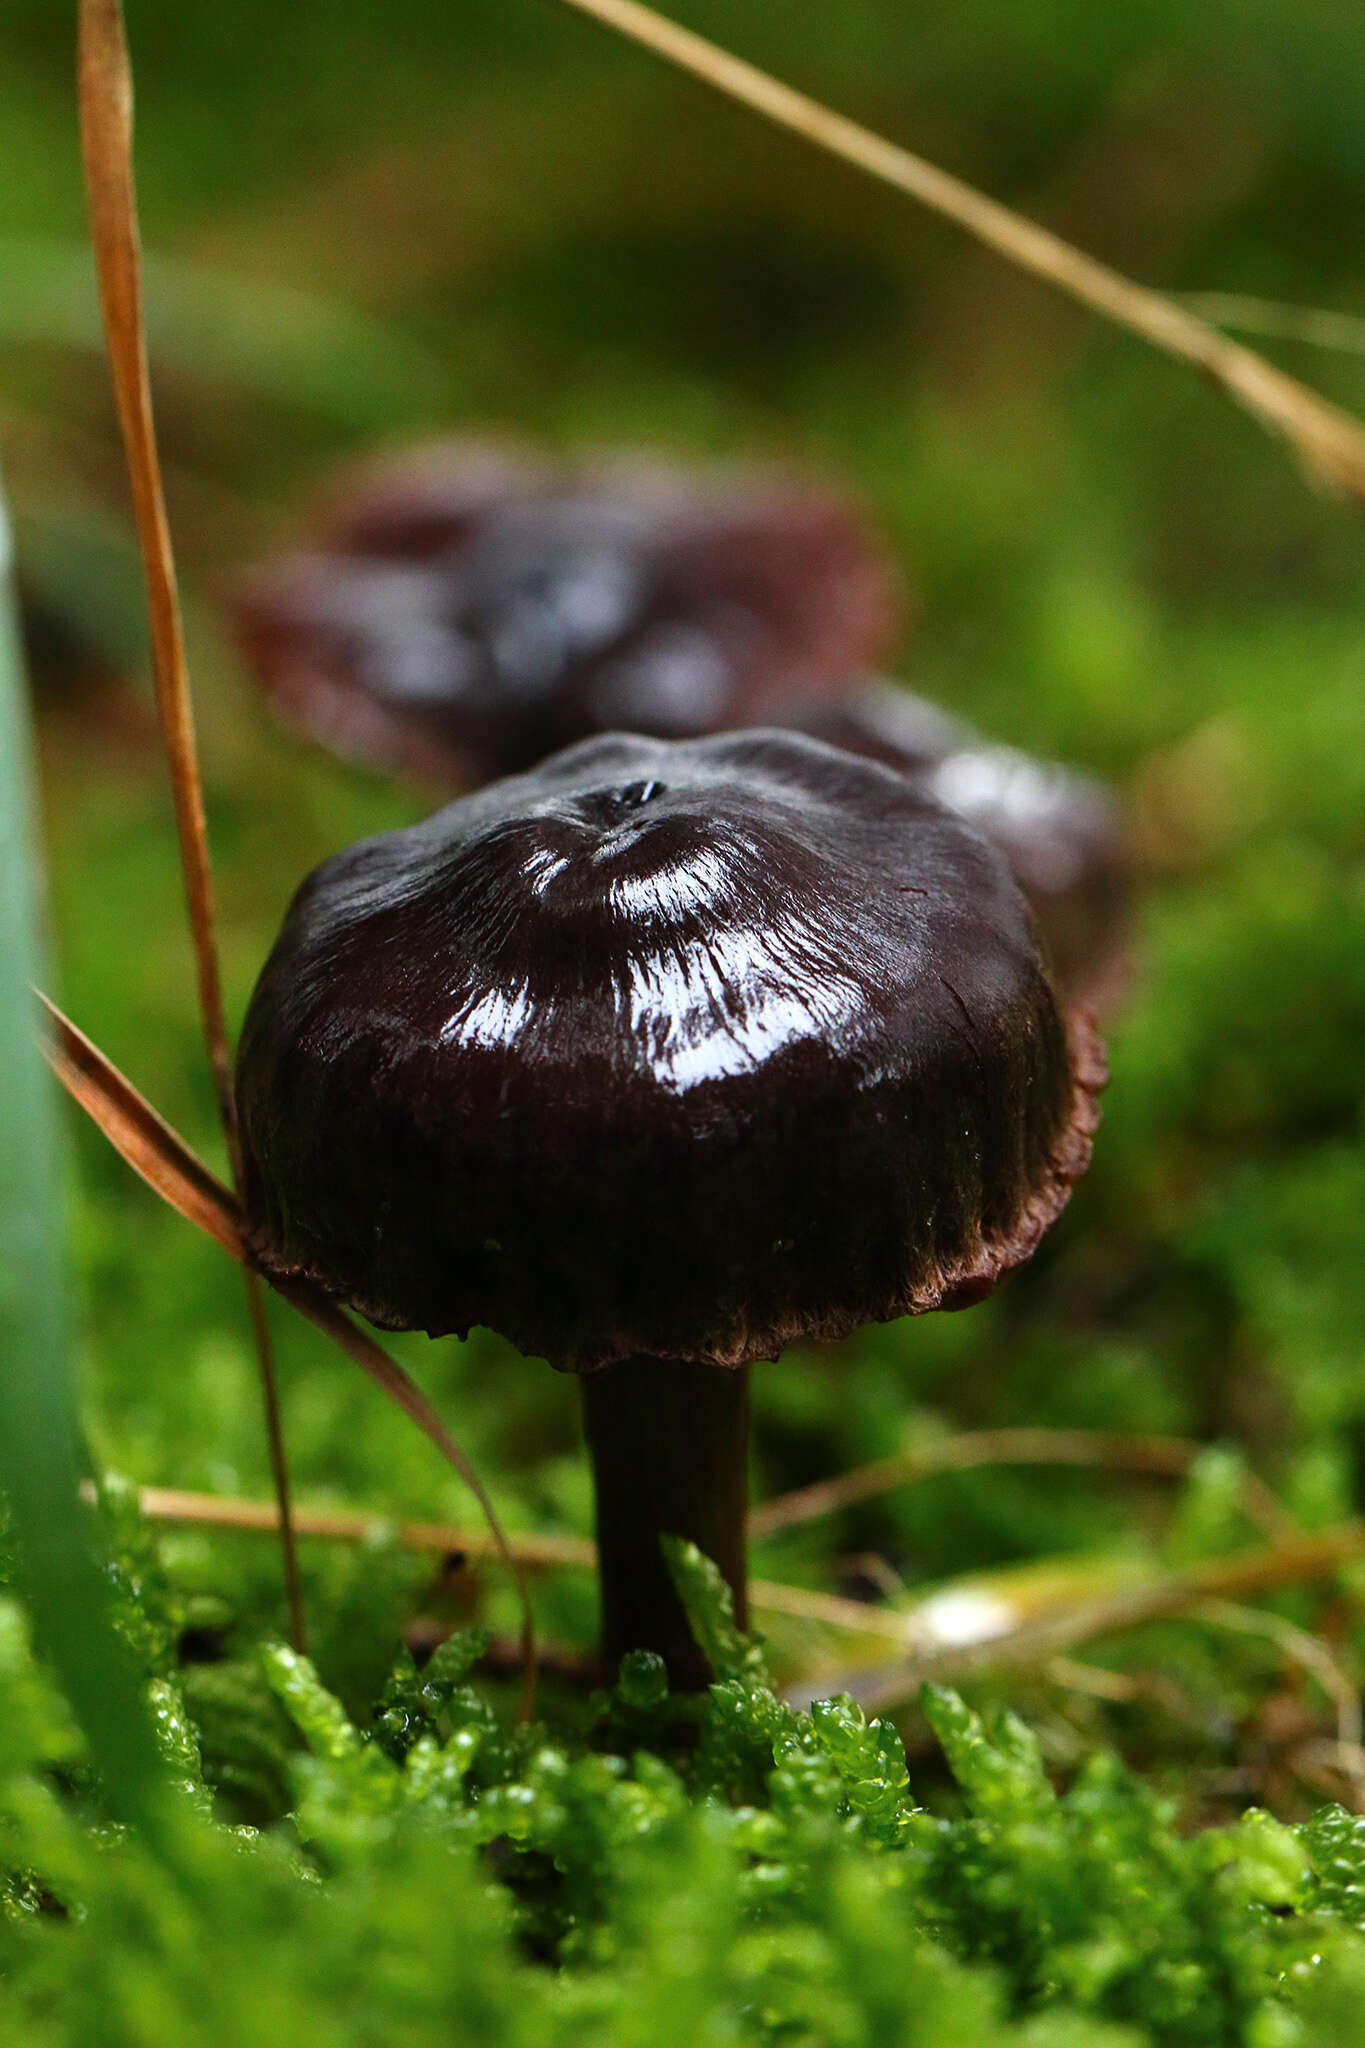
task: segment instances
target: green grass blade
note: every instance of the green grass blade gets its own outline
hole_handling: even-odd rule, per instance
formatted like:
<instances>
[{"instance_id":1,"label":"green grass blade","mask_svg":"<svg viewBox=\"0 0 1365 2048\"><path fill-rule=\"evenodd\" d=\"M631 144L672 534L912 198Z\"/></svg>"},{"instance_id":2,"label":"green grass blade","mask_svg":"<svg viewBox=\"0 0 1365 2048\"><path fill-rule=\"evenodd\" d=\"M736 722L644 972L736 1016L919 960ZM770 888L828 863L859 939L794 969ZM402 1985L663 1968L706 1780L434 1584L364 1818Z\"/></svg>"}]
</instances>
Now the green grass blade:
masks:
<instances>
[{"instance_id":1,"label":"green grass blade","mask_svg":"<svg viewBox=\"0 0 1365 2048\"><path fill-rule=\"evenodd\" d=\"M112 1809L123 1819L156 1825L162 1774L132 1671L111 1625L102 1575L90 1550L88 1521L78 1504L78 1426L71 1373L66 1280L62 1250L58 1130L51 1084L35 1042L31 985L37 977L27 725L12 581L9 530L0 496L0 1489L9 1502L22 1577L39 1646L55 1665L90 1744Z\"/></svg>"}]
</instances>

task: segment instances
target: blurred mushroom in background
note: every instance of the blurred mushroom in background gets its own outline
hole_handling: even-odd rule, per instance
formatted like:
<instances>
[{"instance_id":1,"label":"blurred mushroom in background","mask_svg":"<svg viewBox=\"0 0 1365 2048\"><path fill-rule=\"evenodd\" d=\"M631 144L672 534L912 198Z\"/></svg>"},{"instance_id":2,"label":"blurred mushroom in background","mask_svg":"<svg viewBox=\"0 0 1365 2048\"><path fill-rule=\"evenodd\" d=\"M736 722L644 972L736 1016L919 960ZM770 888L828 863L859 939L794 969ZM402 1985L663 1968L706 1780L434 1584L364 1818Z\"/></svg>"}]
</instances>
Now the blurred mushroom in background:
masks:
<instances>
[{"instance_id":1,"label":"blurred mushroom in background","mask_svg":"<svg viewBox=\"0 0 1365 2048\"><path fill-rule=\"evenodd\" d=\"M1018 749L989 743L967 724L891 682L869 678L837 700L812 700L790 712L790 723L845 750L883 763L918 781L987 836L1006 857L1036 917L1048 960L1066 994L1103 1012L1113 1009L1123 994L1128 974L1128 917L1132 885L1131 861L1118 804L1099 779L1062 764L1038 759Z\"/></svg>"},{"instance_id":2,"label":"blurred mushroom in background","mask_svg":"<svg viewBox=\"0 0 1365 2048\"><path fill-rule=\"evenodd\" d=\"M530 767L561 746L611 729L686 738L767 722L778 699L795 690L819 696L845 688L896 639L903 605L890 557L837 494L787 477L742 471L688 474L639 455L562 468L531 456L457 443L420 450L366 469L336 492L311 549L259 567L242 581L231 602L238 643L281 717L342 755L457 789Z\"/></svg>"},{"instance_id":3,"label":"blurred mushroom in background","mask_svg":"<svg viewBox=\"0 0 1365 2048\"><path fill-rule=\"evenodd\" d=\"M572 465L489 445L453 441L416 448L343 478L319 520L314 548L262 565L244 577L231 599L238 644L281 719L347 758L455 791L526 769L564 745L610 730L679 739L757 726L797 729L909 775L963 815L1005 853L1037 917L1045 952L1067 995L1110 1009L1125 986L1129 861L1115 801L1094 777L987 741L958 719L870 672L888 655L904 615L903 592L887 551L843 499L820 486L756 471L686 472L636 453Z\"/></svg>"}]
</instances>

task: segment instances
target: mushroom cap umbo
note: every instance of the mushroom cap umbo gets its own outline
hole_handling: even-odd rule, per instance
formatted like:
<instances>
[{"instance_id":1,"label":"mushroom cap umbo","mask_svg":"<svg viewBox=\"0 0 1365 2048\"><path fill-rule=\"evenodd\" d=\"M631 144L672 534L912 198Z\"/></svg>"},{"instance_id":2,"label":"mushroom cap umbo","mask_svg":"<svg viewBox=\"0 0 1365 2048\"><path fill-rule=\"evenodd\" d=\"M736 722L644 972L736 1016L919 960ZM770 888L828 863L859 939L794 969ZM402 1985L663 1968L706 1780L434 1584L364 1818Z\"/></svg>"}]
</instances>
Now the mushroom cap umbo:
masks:
<instances>
[{"instance_id":1,"label":"mushroom cap umbo","mask_svg":"<svg viewBox=\"0 0 1365 2048\"><path fill-rule=\"evenodd\" d=\"M902 776L799 735L768 730L680 744L608 735L451 804L420 825L364 841L323 863L301 886L251 1001L238 1059L237 1094L253 1249L268 1272L308 1277L379 1324L444 1332L489 1324L525 1351L581 1371L640 1354L737 1365L803 1338L836 1339L865 1322L974 1301L1029 1255L1088 1161L1102 1063L1087 1015L1063 1020L1006 863L958 817Z\"/></svg>"},{"instance_id":2,"label":"mushroom cap umbo","mask_svg":"<svg viewBox=\"0 0 1365 2048\"><path fill-rule=\"evenodd\" d=\"M1049 961L1062 990L1103 1010L1120 994L1124 979L1131 873L1119 812L1112 795L1098 779L1057 762L1041 760L1015 748L988 743L965 722L892 683L870 679L841 696L810 699L779 719L854 753L880 762L916 779L985 834L1004 853L1035 914Z\"/></svg>"},{"instance_id":3,"label":"mushroom cap umbo","mask_svg":"<svg viewBox=\"0 0 1365 2048\"><path fill-rule=\"evenodd\" d=\"M884 653L899 624L899 586L888 561L838 494L781 476L719 471L691 477L638 456L576 468L460 442L420 449L368 469L336 493L311 550L265 564L243 578L231 604L241 650L283 717L342 755L458 789L530 767L555 749L595 733L624 728L677 738L765 722L768 699L793 688L823 694Z\"/></svg>"}]
</instances>

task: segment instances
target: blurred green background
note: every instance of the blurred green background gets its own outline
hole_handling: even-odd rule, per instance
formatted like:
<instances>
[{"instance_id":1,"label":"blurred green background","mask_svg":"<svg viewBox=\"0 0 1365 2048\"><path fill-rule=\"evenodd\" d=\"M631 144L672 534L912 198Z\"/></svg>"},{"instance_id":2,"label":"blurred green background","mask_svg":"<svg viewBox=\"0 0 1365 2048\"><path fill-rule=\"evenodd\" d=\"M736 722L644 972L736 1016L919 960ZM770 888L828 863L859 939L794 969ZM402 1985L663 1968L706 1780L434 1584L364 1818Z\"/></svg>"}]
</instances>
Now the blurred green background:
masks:
<instances>
[{"instance_id":1,"label":"blurred green background","mask_svg":"<svg viewBox=\"0 0 1365 2048\"><path fill-rule=\"evenodd\" d=\"M778 457L846 482L893 540L915 600L897 672L999 738L1094 767L1122 793L1143 878L1129 1001L1112 1023L1113 1082L1093 1173L1034 1267L993 1302L757 1370L759 1496L960 1427L1031 1423L1181 1432L1237 1445L1308 1524L1365 1502L1365 524L1312 494L1277 447L1193 377L1011 272L947 228L545 0L129 3L157 407L186 595L233 1019L302 872L341 843L419 812L418 798L329 764L275 732L221 635L215 595L242 562L296 536L328 464L385 440L441 432L508 433L559 448L642 442L682 457ZM688 0L677 16L1163 288L1365 313L1365 24L1357 0L942 1ZM0 437L32 625L59 986L67 1007L183 1131L217 1160L165 786L154 737L126 498L84 244L69 8L52 0L8 0L0 33ZM91 1429L100 1459L142 1481L263 1495L267 1470L237 1276L73 1122L74 1212ZM944 1476L767 1547L760 1569L828 1587L871 1549L912 1584L1054 1555L1199 1554L1245 1537L1231 1488L1210 1467L1169 1532L1170 1485L1020 1470ZM481 1335L467 1346L402 1344L517 1526L587 1531L591 1509L571 1384ZM426 1444L341 1359L280 1314L285 1410L301 1497L393 1513L473 1517ZM390 1626L431 1595L414 1565L306 1551L324 1670L358 1698L364 1657L385 1668ZM274 1560L239 1539L179 1537L176 1568L274 1619ZM1365 416L1365 326L1360 351L1268 340L1273 358ZM588 1639L591 1588L565 1578L539 1595L551 1634ZM348 1608L361 1581L389 1603L367 1638Z\"/></svg>"}]
</instances>

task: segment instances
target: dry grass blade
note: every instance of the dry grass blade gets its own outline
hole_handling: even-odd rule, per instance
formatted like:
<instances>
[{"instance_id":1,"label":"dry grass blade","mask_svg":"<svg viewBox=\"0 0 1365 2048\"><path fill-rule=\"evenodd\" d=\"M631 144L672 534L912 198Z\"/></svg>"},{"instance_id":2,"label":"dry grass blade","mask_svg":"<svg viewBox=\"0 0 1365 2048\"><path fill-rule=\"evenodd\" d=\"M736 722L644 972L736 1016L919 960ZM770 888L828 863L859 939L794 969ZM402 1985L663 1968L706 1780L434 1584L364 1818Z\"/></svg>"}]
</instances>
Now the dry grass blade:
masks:
<instances>
[{"instance_id":1,"label":"dry grass blade","mask_svg":"<svg viewBox=\"0 0 1365 2048\"><path fill-rule=\"evenodd\" d=\"M960 1433L920 1450L889 1456L773 1499L757 1508L750 1517L750 1534L756 1538L766 1537L932 1475L990 1465L1057 1465L1183 1478L1208 1447L1190 1439L1103 1431L1017 1428ZM1293 1522L1262 1480L1250 1473L1243 1480L1242 1505L1249 1520L1270 1538L1287 1535Z\"/></svg>"},{"instance_id":2,"label":"dry grass blade","mask_svg":"<svg viewBox=\"0 0 1365 2048\"><path fill-rule=\"evenodd\" d=\"M916 1618L810 1589L760 1579L749 1582L750 1601L757 1610L893 1642L902 1648L917 1638ZM148 1519L181 1525L223 1528L272 1535L278 1528L276 1508L269 1502L162 1488L143 1488L139 1494L140 1510ZM597 1553L593 1542L567 1535L517 1535L506 1538L512 1556L523 1569L596 1569ZM478 1557L496 1553L497 1545L485 1533L447 1524L403 1523L392 1531L400 1543L413 1550ZM361 1542L389 1526L381 1518L353 1511L299 1509L295 1525L301 1537L342 1542Z\"/></svg>"},{"instance_id":3,"label":"dry grass blade","mask_svg":"<svg viewBox=\"0 0 1365 2048\"><path fill-rule=\"evenodd\" d=\"M1077 1644L1191 1612L1211 1602L1226 1602L1324 1576L1365 1553L1365 1518L1211 1561L1182 1573L1158 1577L1108 1598L1073 1603L985 1641L949 1647L874 1671L855 1671L831 1681L831 1690L847 1690L870 1712L907 1705L926 1681L953 1683L987 1669L1015 1666L1044 1666Z\"/></svg>"},{"instance_id":4,"label":"dry grass blade","mask_svg":"<svg viewBox=\"0 0 1365 2048\"><path fill-rule=\"evenodd\" d=\"M1198 368L1267 429L1285 438L1313 480L1357 503L1365 503L1365 425L1157 291L1141 286L931 163L831 110L635 0L563 0L568 4L788 130L922 203L1016 265L1163 351Z\"/></svg>"},{"instance_id":5,"label":"dry grass blade","mask_svg":"<svg viewBox=\"0 0 1365 2048\"><path fill-rule=\"evenodd\" d=\"M479 1558L500 1555L490 1532L444 1523L406 1522L393 1525L380 1516L349 1510L297 1509L296 1527L300 1537L333 1542L366 1542L387 1531L404 1547L415 1551ZM145 1487L139 1490L139 1509L146 1519L177 1525L220 1528L268 1536L277 1533L277 1511L273 1502L170 1488ZM595 1569L596 1547L591 1541L567 1536L508 1535L509 1552L523 1569Z\"/></svg>"},{"instance_id":6,"label":"dry grass blade","mask_svg":"<svg viewBox=\"0 0 1365 2048\"><path fill-rule=\"evenodd\" d=\"M1079 1692L1090 1697L1127 1705L1141 1697L1141 1687L1126 1675L1082 1664L1062 1656L1056 1656L1045 1667L1044 1674L1050 1681L1064 1690Z\"/></svg>"},{"instance_id":7,"label":"dry grass blade","mask_svg":"<svg viewBox=\"0 0 1365 2048\"><path fill-rule=\"evenodd\" d=\"M92 1042L46 996L39 996L49 1026L44 1051L58 1079L129 1165L158 1195L245 1267L249 1262L240 1203ZM472 1492L487 1522L492 1543L514 1582L521 1605L526 1684L523 1711L529 1715L534 1692L535 1658L533 1618L521 1573L494 1506L471 1461L410 1377L374 1340L322 1294L302 1281L279 1284L277 1291L350 1357L419 1427ZM278 1509L270 1528L279 1533Z\"/></svg>"},{"instance_id":8,"label":"dry grass blade","mask_svg":"<svg viewBox=\"0 0 1365 2048\"><path fill-rule=\"evenodd\" d=\"M923 1644L927 1632L914 1614L797 1586L764 1579L749 1580L749 1600L756 1610L871 1638L878 1638L898 1644L902 1651Z\"/></svg>"},{"instance_id":9,"label":"dry grass blade","mask_svg":"<svg viewBox=\"0 0 1365 2048\"><path fill-rule=\"evenodd\" d=\"M239 1262L245 1261L240 1204L111 1062L44 994L37 992L49 1032L43 1041L43 1051L62 1086L100 1129L130 1166L158 1195Z\"/></svg>"},{"instance_id":10,"label":"dry grass blade","mask_svg":"<svg viewBox=\"0 0 1365 2048\"><path fill-rule=\"evenodd\" d=\"M140 243L132 158L133 79L119 0L79 0L78 74L82 147L105 332L147 585L158 718L167 758L193 942L202 1025L234 1184L241 1191L240 1158L215 927L212 878L173 554L155 437L143 317ZM294 1646L304 1647L304 1618L274 1360L264 1295L258 1275L246 1268L245 1291L259 1369L269 1455L279 1505L284 1577Z\"/></svg>"}]
</instances>

